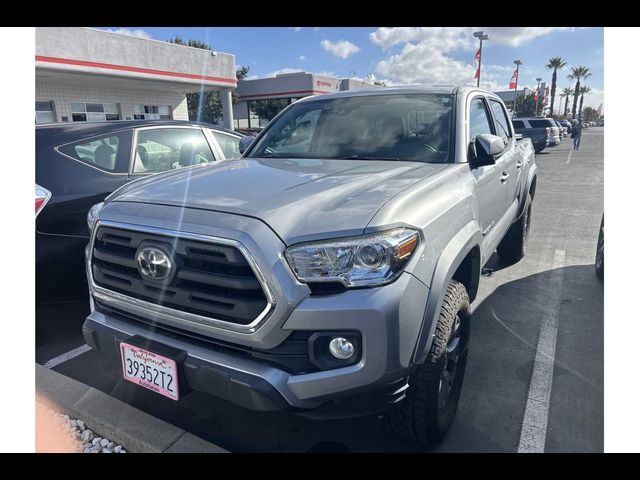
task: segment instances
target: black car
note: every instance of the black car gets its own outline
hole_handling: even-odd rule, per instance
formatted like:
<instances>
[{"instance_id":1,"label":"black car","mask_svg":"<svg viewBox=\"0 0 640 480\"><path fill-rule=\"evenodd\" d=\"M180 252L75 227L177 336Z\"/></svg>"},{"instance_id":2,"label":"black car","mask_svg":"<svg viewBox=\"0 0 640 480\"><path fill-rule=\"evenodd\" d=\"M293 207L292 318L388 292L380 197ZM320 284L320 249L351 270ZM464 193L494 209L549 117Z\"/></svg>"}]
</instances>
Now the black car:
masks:
<instances>
[{"instance_id":1,"label":"black car","mask_svg":"<svg viewBox=\"0 0 640 480\"><path fill-rule=\"evenodd\" d=\"M117 121L94 123L64 123L36 126L36 299L37 303L80 300L88 297L84 261L84 249L89 237L86 219L90 207L104 200L107 195L128 182L151 174L201 163L240 158L239 142L244 136L221 127L184 121L142 121Z\"/></svg>"}]
</instances>

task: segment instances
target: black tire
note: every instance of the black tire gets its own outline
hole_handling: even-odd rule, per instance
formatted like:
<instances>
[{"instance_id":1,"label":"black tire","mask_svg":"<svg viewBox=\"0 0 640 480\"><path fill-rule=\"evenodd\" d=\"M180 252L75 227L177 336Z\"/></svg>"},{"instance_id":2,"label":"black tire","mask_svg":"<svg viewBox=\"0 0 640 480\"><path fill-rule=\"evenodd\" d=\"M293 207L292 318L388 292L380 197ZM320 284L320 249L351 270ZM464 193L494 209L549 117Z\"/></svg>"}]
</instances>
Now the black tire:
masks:
<instances>
[{"instance_id":1,"label":"black tire","mask_svg":"<svg viewBox=\"0 0 640 480\"><path fill-rule=\"evenodd\" d=\"M596 275L600 280L604 280L604 215L601 222L601 224L598 239L596 253L595 263L594 267L595 269Z\"/></svg>"},{"instance_id":2,"label":"black tire","mask_svg":"<svg viewBox=\"0 0 640 480\"><path fill-rule=\"evenodd\" d=\"M469 335L470 301L465 287L453 279L448 285L442 307L439 314L432 345L425 363L418 365L409 377L407 395L400 406L386 417L386 425L394 433L409 439L426 444L433 444L442 438L452 424L457 408L462 386L467 359Z\"/></svg>"},{"instance_id":3,"label":"black tire","mask_svg":"<svg viewBox=\"0 0 640 480\"><path fill-rule=\"evenodd\" d=\"M511 226L497 248L497 253L502 260L508 263L514 263L519 261L525 256L530 227L532 202L531 195L528 194L523 212L519 219L514 223Z\"/></svg>"},{"instance_id":4,"label":"black tire","mask_svg":"<svg viewBox=\"0 0 640 480\"><path fill-rule=\"evenodd\" d=\"M540 148L538 149L534 149L535 153L537 154L541 153L544 149L545 148Z\"/></svg>"}]
</instances>

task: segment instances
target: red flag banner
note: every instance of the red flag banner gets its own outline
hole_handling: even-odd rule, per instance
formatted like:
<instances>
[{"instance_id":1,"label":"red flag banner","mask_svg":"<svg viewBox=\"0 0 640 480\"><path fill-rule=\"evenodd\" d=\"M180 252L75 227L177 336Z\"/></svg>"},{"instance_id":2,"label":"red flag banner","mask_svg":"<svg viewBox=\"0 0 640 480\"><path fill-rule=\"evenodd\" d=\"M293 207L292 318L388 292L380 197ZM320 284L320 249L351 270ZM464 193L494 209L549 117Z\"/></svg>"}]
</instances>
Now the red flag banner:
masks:
<instances>
[{"instance_id":1,"label":"red flag banner","mask_svg":"<svg viewBox=\"0 0 640 480\"><path fill-rule=\"evenodd\" d=\"M539 94L539 90L537 87L536 90L534 93L533 99L537 102L538 100Z\"/></svg>"},{"instance_id":2,"label":"red flag banner","mask_svg":"<svg viewBox=\"0 0 640 480\"><path fill-rule=\"evenodd\" d=\"M518 78L518 68L516 68L511 78L511 80L509 84L509 89L515 89L517 84Z\"/></svg>"},{"instance_id":3,"label":"red flag banner","mask_svg":"<svg viewBox=\"0 0 640 480\"><path fill-rule=\"evenodd\" d=\"M481 53L479 48L475 55L475 64L476 68L474 76L474 80L478 78L480 73L479 69L480 61L480 57Z\"/></svg>"}]
</instances>

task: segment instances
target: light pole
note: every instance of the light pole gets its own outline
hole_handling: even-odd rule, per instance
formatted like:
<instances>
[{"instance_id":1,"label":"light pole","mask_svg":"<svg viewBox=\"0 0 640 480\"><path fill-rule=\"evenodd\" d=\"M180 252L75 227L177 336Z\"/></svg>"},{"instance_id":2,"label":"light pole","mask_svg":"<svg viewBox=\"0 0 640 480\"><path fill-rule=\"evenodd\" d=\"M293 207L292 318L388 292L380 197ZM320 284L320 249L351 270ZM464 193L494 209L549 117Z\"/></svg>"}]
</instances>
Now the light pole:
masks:
<instances>
[{"instance_id":1,"label":"light pole","mask_svg":"<svg viewBox=\"0 0 640 480\"><path fill-rule=\"evenodd\" d=\"M519 76L519 67L522 63L523 62L519 59L513 61L513 62L516 66L516 79L514 97L514 98L513 112L515 116L515 112L517 97L517 92Z\"/></svg>"},{"instance_id":2,"label":"light pole","mask_svg":"<svg viewBox=\"0 0 640 480\"><path fill-rule=\"evenodd\" d=\"M535 116L538 116L539 105L540 99L540 86L542 79L543 78L536 78L536 80L538 83L537 90L537 94L536 107Z\"/></svg>"},{"instance_id":3,"label":"light pole","mask_svg":"<svg viewBox=\"0 0 640 480\"><path fill-rule=\"evenodd\" d=\"M477 38L480 40L479 55L478 66L478 70L477 87L481 86L480 85L480 75L481 71L482 55L482 45L484 40L488 40L489 37L482 31L478 31L480 32L474 32L473 36Z\"/></svg>"}]
</instances>

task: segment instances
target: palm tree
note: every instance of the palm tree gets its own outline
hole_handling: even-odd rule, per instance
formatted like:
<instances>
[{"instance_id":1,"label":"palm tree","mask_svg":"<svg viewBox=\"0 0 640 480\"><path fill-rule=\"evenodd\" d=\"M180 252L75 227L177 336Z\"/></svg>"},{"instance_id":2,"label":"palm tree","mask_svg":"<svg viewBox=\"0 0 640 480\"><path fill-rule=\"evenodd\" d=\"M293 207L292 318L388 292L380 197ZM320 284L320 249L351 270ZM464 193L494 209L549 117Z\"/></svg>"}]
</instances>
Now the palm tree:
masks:
<instances>
[{"instance_id":1,"label":"palm tree","mask_svg":"<svg viewBox=\"0 0 640 480\"><path fill-rule=\"evenodd\" d=\"M590 69L584 66L580 66L578 67L572 67L571 72L567 77L571 80L576 80L576 84L574 90L574 98L572 106L572 119L576 119L576 112L578 100L578 96L580 95L580 86L581 80L584 80L590 77L591 75Z\"/></svg>"},{"instance_id":2,"label":"palm tree","mask_svg":"<svg viewBox=\"0 0 640 480\"><path fill-rule=\"evenodd\" d=\"M564 112L564 116L568 116L568 104L569 98L572 94L573 96L574 91L571 87L567 87L562 90L562 96L566 97Z\"/></svg>"},{"instance_id":3,"label":"palm tree","mask_svg":"<svg viewBox=\"0 0 640 480\"><path fill-rule=\"evenodd\" d=\"M562 68L566 65L566 61L561 57L553 57L549 59L549 63L545 67L553 70L551 86L551 97L550 112L553 113L554 107L554 102L556 90L557 76L557 70Z\"/></svg>"},{"instance_id":4,"label":"palm tree","mask_svg":"<svg viewBox=\"0 0 640 480\"><path fill-rule=\"evenodd\" d=\"M580 89L580 98L579 111L578 118L581 119L582 117L584 95L590 92L591 88L587 86L582 86Z\"/></svg>"}]
</instances>

